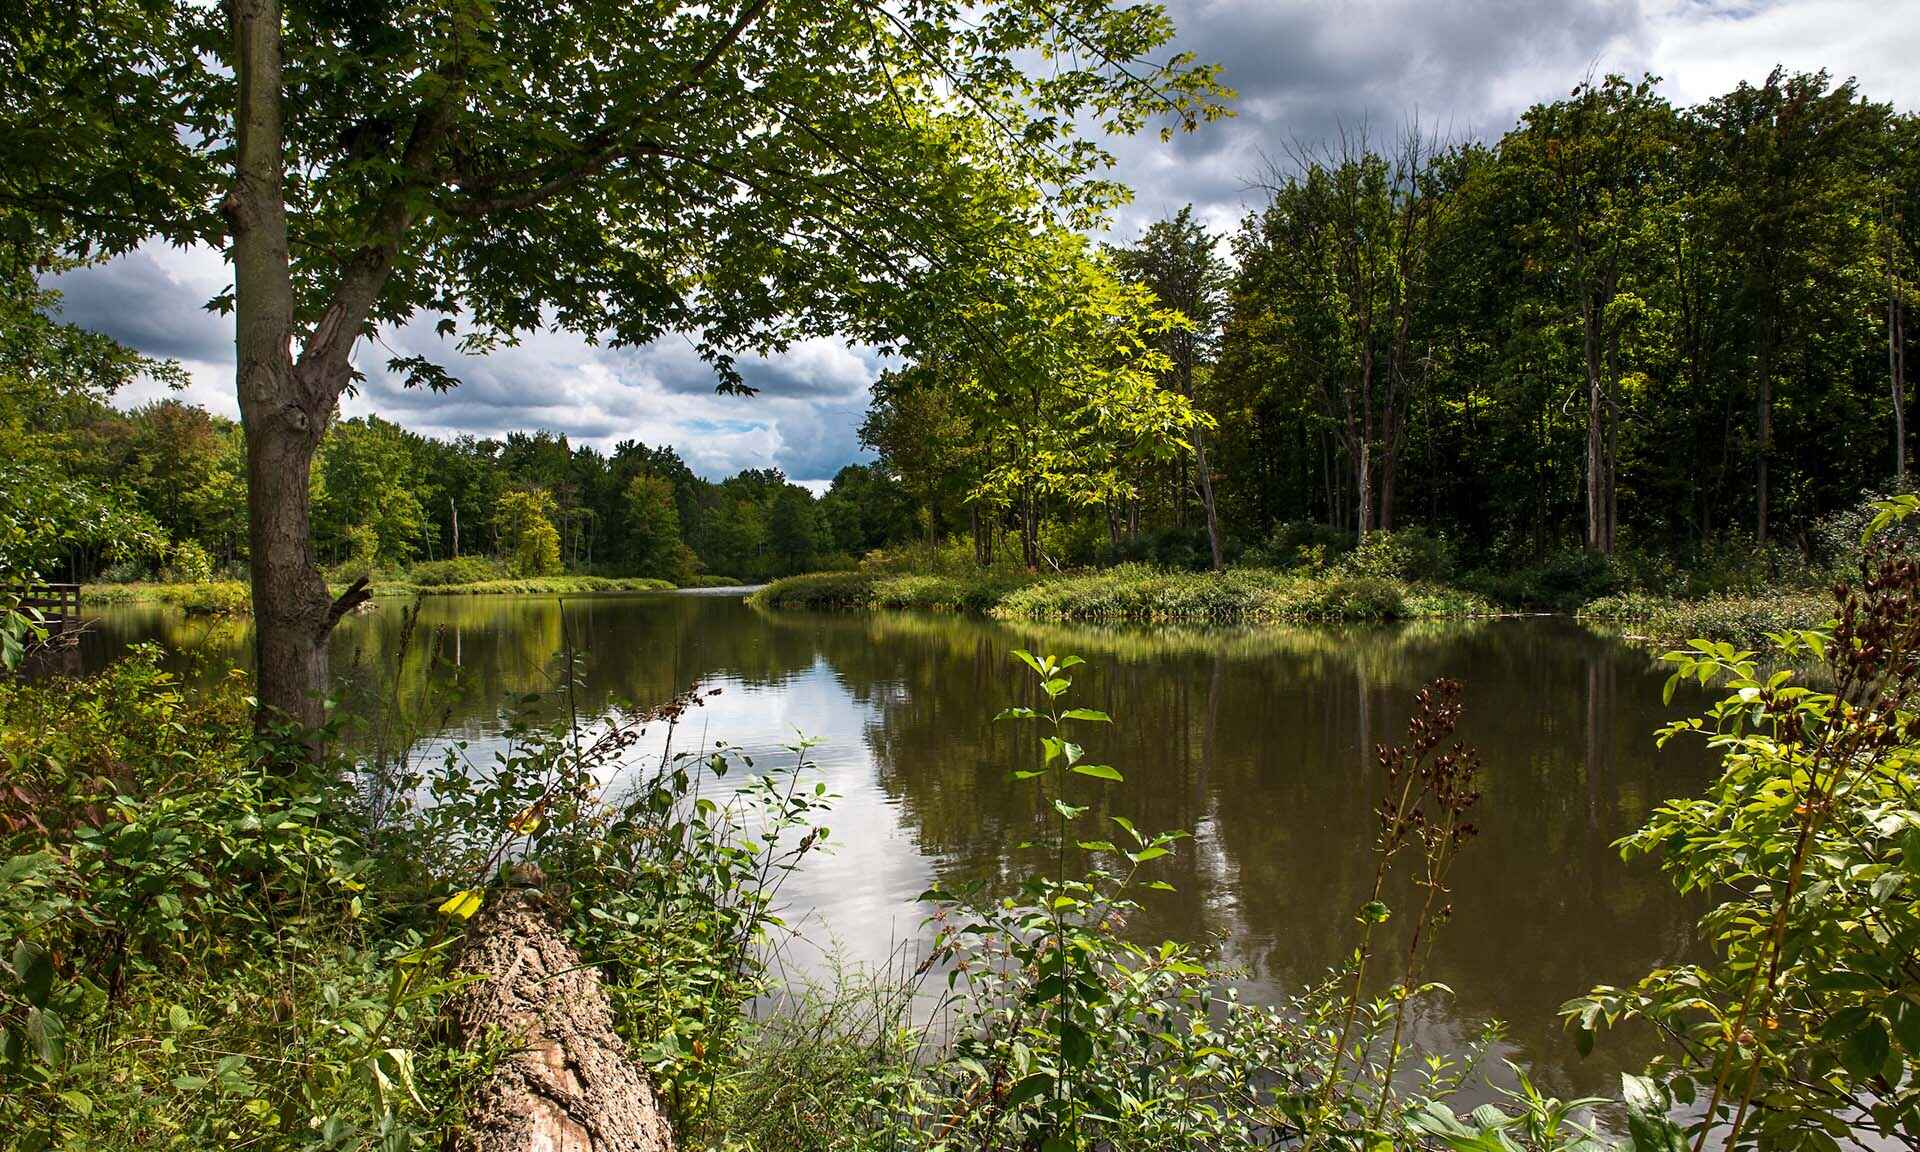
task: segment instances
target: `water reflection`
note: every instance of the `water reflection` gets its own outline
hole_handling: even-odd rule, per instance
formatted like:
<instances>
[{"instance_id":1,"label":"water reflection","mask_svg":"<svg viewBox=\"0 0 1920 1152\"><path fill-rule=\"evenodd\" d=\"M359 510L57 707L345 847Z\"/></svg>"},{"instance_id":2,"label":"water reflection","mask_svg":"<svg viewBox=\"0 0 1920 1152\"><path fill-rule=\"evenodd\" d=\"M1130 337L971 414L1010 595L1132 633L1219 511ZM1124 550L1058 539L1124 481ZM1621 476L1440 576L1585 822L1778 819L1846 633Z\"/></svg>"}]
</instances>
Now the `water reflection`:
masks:
<instances>
[{"instance_id":1,"label":"water reflection","mask_svg":"<svg viewBox=\"0 0 1920 1152\"><path fill-rule=\"evenodd\" d=\"M991 721L1031 689L1007 655L1016 645L1086 656L1094 666L1076 688L1077 702L1109 711L1118 723L1088 741L1090 754L1127 772L1125 786L1076 781L1097 814L1124 813L1145 829L1188 828L1195 834L1160 874L1179 890L1150 900L1133 929L1143 937L1215 942L1257 995L1316 978L1352 944L1351 915L1369 893L1377 777L1362 749L1400 739L1413 691L1441 674L1466 684L1465 737L1482 746L1485 768L1478 837L1454 869L1454 916L1439 938L1429 973L1457 994L1418 1019L1420 1041L1454 1045L1492 1016L1509 1022L1508 1056L1530 1064L1546 1088L1564 1094L1607 1089L1648 1054L1645 1037L1612 1037L1583 1062L1557 1024L1556 1006L1598 981L1622 983L1691 954L1696 906L1673 896L1650 866L1624 866L1610 845L1666 797L1700 789L1709 766L1697 747L1654 749L1650 733L1663 717L1660 673L1642 656L1560 620L1502 620L1370 630L1141 631L1015 627L941 616L766 617L732 598L652 595L580 598L443 598L424 601L410 636L399 603L347 621L332 655L356 710L395 714L484 754L524 695L550 689L569 643L583 667L582 710L662 700L696 680L722 689L677 737L684 746L723 738L757 757L774 756L801 731L822 741L813 754L839 800L832 822L838 853L816 859L785 891L796 918L854 962L875 963L920 931L919 894L933 878L1007 887L1037 862L1016 846L1045 835L1049 815L1033 789L1008 777L1032 732ZM125 608L104 615L77 658L94 665L138 639L213 655L202 674L245 655L245 626L187 620L164 610Z\"/></svg>"}]
</instances>

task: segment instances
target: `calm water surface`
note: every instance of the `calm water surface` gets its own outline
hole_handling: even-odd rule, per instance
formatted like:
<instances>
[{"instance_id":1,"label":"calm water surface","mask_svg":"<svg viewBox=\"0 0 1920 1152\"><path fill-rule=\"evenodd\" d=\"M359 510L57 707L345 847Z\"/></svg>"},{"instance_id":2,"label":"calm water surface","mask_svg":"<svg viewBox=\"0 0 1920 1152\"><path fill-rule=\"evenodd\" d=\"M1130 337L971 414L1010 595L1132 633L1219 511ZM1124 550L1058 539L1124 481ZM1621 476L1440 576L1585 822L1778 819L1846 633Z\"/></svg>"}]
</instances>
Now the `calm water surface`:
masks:
<instances>
[{"instance_id":1,"label":"calm water surface","mask_svg":"<svg viewBox=\"0 0 1920 1152\"><path fill-rule=\"evenodd\" d=\"M389 601L344 623L334 641L333 664L363 708L398 697L427 718L439 739L464 739L483 756L525 694L551 691L569 640L585 671L584 709L660 701L696 682L722 689L675 734L676 748L724 740L770 763L801 733L820 741L810 754L838 799L830 820L836 852L814 858L783 892L789 917L844 961L874 965L920 937L926 908L915 899L935 879L1009 886L1039 861L1017 845L1045 835L1049 812L1031 784L1011 781L1009 768L1029 755L1018 731L991 718L1029 690L1009 651L1019 646L1088 658L1073 697L1114 715L1114 726L1086 736L1090 757L1124 771L1125 785L1084 784L1085 798L1146 828L1193 831L1160 873L1178 893L1155 893L1130 930L1140 937L1206 943L1243 972L1248 995L1267 996L1316 978L1353 946L1353 915L1370 890L1378 774L1364 748L1401 739L1414 691L1437 675L1466 684L1465 736L1483 750L1480 831L1453 871L1453 919L1441 930L1430 972L1456 995L1422 1010L1417 1039L1452 1048L1493 1017L1509 1025L1500 1054L1530 1067L1543 1086L1562 1094L1617 1089L1617 1074L1651 1054L1646 1036L1611 1035L1583 1061L1557 1022L1556 1006L1597 982L1629 983L1651 967L1692 957L1698 904L1677 898L1646 863L1623 864L1611 845L1664 798L1700 791L1711 764L1698 746L1653 747L1663 676L1647 657L1562 620L1512 619L1367 630L1283 629L1213 633L1033 628L932 616L802 617L759 614L731 595L651 595L579 598L449 597L424 600L413 642L401 651L403 605ZM137 606L106 610L75 660L88 667L143 639L210 655L207 669L245 659L245 623L185 619L169 610ZM799 969L825 962L794 953Z\"/></svg>"}]
</instances>

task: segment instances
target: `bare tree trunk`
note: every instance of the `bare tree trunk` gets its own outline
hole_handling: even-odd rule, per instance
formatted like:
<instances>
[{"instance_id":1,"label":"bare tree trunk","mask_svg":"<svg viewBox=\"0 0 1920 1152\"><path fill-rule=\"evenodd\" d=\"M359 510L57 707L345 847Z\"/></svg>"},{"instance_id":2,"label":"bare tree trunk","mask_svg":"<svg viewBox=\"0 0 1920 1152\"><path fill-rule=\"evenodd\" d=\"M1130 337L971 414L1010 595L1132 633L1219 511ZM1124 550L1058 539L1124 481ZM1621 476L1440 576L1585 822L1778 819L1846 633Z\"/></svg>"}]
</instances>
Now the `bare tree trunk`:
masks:
<instances>
[{"instance_id":1,"label":"bare tree trunk","mask_svg":"<svg viewBox=\"0 0 1920 1152\"><path fill-rule=\"evenodd\" d=\"M1023 561L1028 571L1036 571L1039 566L1039 554L1037 540L1037 513L1033 491L1030 483L1024 491L1022 500L1021 535Z\"/></svg>"},{"instance_id":2,"label":"bare tree trunk","mask_svg":"<svg viewBox=\"0 0 1920 1152\"><path fill-rule=\"evenodd\" d=\"M1381 463L1379 471L1376 524L1382 532L1392 532L1394 524L1393 518L1394 486L1398 456L1398 418L1397 408L1390 407L1384 414L1385 432L1383 439Z\"/></svg>"},{"instance_id":3,"label":"bare tree trunk","mask_svg":"<svg viewBox=\"0 0 1920 1152\"><path fill-rule=\"evenodd\" d=\"M1906 450L1904 400L1904 311L1900 297L1898 281L1889 263L1888 349L1890 380L1895 429L1895 475L1897 487L1904 490L1906 486L1907 457Z\"/></svg>"},{"instance_id":4,"label":"bare tree trunk","mask_svg":"<svg viewBox=\"0 0 1920 1152\"><path fill-rule=\"evenodd\" d=\"M1617 353L1617 333L1608 333L1605 317L1607 308L1615 293L1615 270L1608 268L1594 289L1582 291L1583 354L1588 386L1587 467L1587 548L1600 555L1610 555L1614 548L1615 444L1614 426L1616 419L1614 383L1618 376Z\"/></svg>"},{"instance_id":5,"label":"bare tree trunk","mask_svg":"<svg viewBox=\"0 0 1920 1152\"><path fill-rule=\"evenodd\" d=\"M1224 568L1223 552L1219 529L1214 492L1204 434L1196 433L1195 439L1198 485L1204 512L1209 543L1212 570L1217 572Z\"/></svg>"},{"instance_id":6,"label":"bare tree trunk","mask_svg":"<svg viewBox=\"0 0 1920 1152\"><path fill-rule=\"evenodd\" d=\"M478 978L455 993L446 1010L457 1041L467 1048L493 1043L490 1035L504 1037L508 1049L479 1084L469 1104L465 1124L448 1142L449 1152L672 1152L674 1139L645 1074L614 1029L612 1013L594 967L587 965L554 929L543 897L537 890L518 888L501 893L472 925L454 976Z\"/></svg>"},{"instance_id":7,"label":"bare tree trunk","mask_svg":"<svg viewBox=\"0 0 1920 1152\"><path fill-rule=\"evenodd\" d=\"M1356 464L1357 516L1357 540L1363 544L1374 526L1374 495L1372 469L1372 443L1374 436L1374 387L1373 374L1374 360L1371 346L1365 343L1371 340L1371 325L1363 320L1360 331L1363 348L1361 358L1360 419Z\"/></svg>"},{"instance_id":8,"label":"bare tree trunk","mask_svg":"<svg viewBox=\"0 0 1920 1152\"><path fill-rule=\"evenodd\" d=\"M1373 495L1371 469L1371 445L1369 437L1361 436L1355 458L1357 541L1364 543L1372 528Z\"/></svg>"},{"instance_id":9,"label":"bare tree trunk","mask_svg":"<svg viewBox=\"0 0 1920 1152\"><path fill-rule=\"evenodd\" d=\"M1763 547L1767 544L1769 533L1769 459L1771 448L1771 415L1772 385L1770 364L1763 358L1763 370L1760 377L1756 404L1757 432L1757 445L1755 467L1756 491L1756 542Z\"/></svg>"}]
</instances>

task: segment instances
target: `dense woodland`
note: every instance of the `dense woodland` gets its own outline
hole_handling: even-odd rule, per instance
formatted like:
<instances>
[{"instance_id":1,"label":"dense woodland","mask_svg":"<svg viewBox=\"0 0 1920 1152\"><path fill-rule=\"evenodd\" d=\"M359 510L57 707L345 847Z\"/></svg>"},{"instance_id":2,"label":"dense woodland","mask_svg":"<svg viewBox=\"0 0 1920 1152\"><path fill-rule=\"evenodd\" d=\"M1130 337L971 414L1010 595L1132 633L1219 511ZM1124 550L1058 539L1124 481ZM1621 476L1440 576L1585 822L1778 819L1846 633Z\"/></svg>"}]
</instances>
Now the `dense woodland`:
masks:
<instances>
[{"instance_id":1,"label":"dense woodland","mask_svg":"<svg viewBox=\"0 0 1920 1152\"><path fill-rule=\"evenodd\" d=\"M1709 546L1760 542L1808 551L1818 519L1906 479L1905 412L1920 264L1920 122L1826 76L1779 73L1693 108L1671 106L1653 82L1608 78L1531 109L1513 129L1489 144L1354 131L1269 160L1266 201L1230 238L1209 235L1184 211L1116 254L1118 266L1194 322L1164 333L1167 386L1192 396L1214 423L1179 459L1132 472L1133 491L1077 522L1082 555L1097 546L1191 563L1207 558L1205 506L1216 500L1227 554L1264 542L1279 525L1324 524L1338 537L1418 524L1504 558L1530 559L1569 543L1606 553L1627 545L1690 557ZM866 429L884 464L950 528L966 523L970 476L998 449L965 391L921 365L883 379Z\"/></svg>"}]
</instances>

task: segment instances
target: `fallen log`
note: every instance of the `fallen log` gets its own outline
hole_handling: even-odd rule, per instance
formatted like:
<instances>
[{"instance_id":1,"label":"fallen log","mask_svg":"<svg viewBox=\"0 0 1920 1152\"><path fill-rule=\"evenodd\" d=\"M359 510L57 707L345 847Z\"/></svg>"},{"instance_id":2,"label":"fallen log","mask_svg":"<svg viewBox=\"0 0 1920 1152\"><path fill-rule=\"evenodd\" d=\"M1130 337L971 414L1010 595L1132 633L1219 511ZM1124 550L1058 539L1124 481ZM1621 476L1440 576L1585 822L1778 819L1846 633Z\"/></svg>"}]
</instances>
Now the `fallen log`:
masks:
<instances>
[{"instance_id":1,"label":"fallen log","mask_svg":"<svg viewBox=\"0 0 1920 1152\"><path fill-rule=\"evenodd\" d=\"M614 1030L611 1011L595 969L586 965L558 931L535 873L517 875L515 885L492 897L470 927L453 976L480 978L452 994L445 1010L456 1042L466 1048L505 1043L508 1051L482 1083L459 1130L448 1141L449 1152L673 1152L673 1136L645 1074Z\"/></svg>"}]
</instances>

